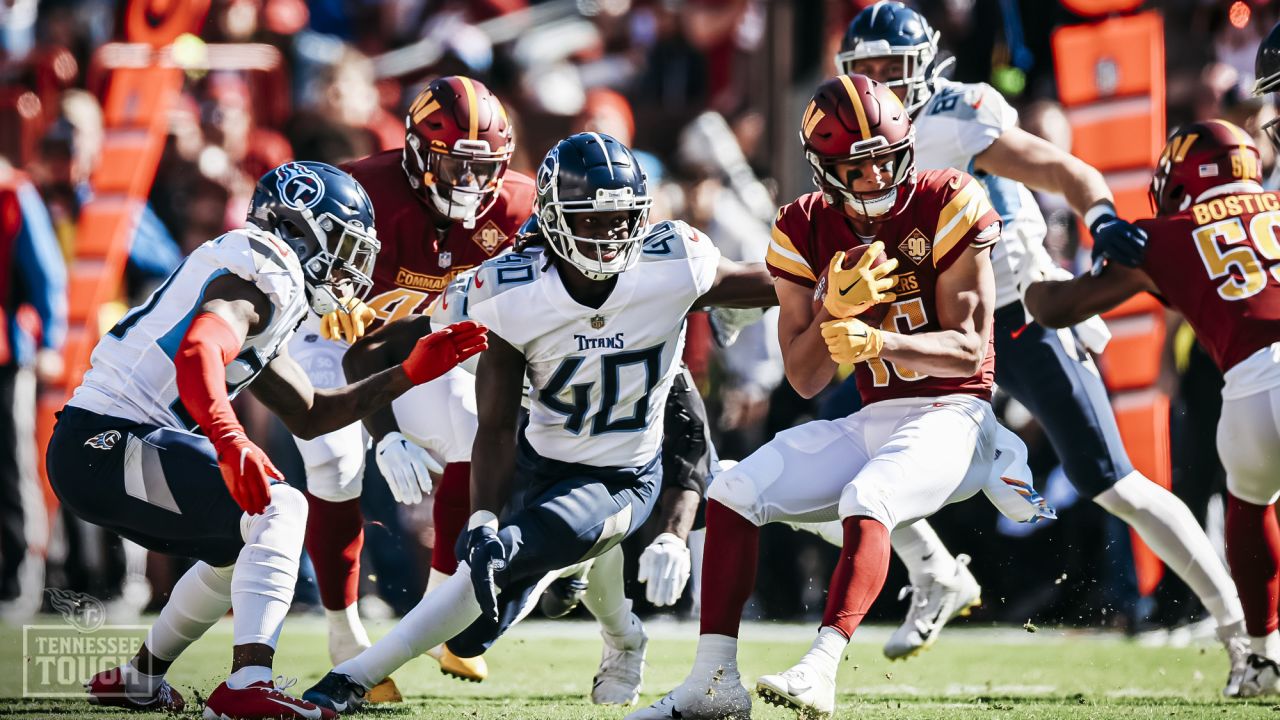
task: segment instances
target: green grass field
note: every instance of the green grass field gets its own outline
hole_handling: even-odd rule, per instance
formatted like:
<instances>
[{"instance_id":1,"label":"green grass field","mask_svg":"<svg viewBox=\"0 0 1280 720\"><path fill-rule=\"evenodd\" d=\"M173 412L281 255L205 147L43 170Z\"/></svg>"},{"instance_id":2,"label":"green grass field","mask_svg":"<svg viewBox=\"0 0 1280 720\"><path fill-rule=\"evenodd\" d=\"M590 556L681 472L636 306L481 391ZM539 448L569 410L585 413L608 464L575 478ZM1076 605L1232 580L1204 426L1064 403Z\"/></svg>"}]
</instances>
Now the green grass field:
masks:
<instances>
[{"instance_id":1,"label":"green grass field","mask_svg":"<svg viewBox=\"0 0 1280 720\"><path fill-rule=\"evenodd\" d=\"M849 650L841 670L838 718L1056 719L1133 718L1280 718L1280 698L1265 702L1224 701L1218 694L1226 673L1225 653L1215 644L1174 649L1144 647L1113 635L1068 633L1045 627L1034 634L1014 629L952 628L931 651L905 663L888 663L878 652L888 630L865 627ZM442 676L430 658L418 658L394 675L408 702L373 707L366 718L535 718L539 720L622 718L625 710L591 706L588 695L601 644L593 626L585 623L530 622L515 629L489 656L492 678L481 685L461 683ZM92 708L79 699L22 699L22 639L19 630L0 629L0 718L119 718L120 713ZM178 661L169 678L189 700L185 717L199 717L197 697L212 690L222 678L229 656L230 622L225 620ZM693 656L696 628L688 624L652 623L643 702L650 702L683 679ZM807 647L813 627L750 623L743 631L742 670L747 679L787 668ZM299 678L293 692L300 693L328 669L324 629L318 618L294 617L286 624L276 670ZM757 701L754 718L794 717ZM381 635L389 624L371 623L372 635ZM172 717L159 714L128 717Z\"/></svg>"}]
</instances>

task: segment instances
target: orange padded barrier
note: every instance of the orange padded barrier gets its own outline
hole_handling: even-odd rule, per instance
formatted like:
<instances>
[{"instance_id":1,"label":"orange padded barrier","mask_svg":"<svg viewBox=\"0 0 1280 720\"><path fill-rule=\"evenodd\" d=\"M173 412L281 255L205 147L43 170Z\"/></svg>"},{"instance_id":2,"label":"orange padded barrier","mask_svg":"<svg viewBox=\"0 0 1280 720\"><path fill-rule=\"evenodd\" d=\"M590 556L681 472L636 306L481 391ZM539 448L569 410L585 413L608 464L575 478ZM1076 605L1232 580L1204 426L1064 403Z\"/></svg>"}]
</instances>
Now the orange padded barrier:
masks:
<instances>
[{"instance_id":1,"label":"orange padded barrier","mask_svg":"<svg viewBox=\"0 0 1280 720\"><path fill-rule=\"evenodd\" d=\"M1133 219L1151 216L1144 189L1165 140L1165 94L1163 21L1158 12L1148 12L1056 29L1052 39L1059 93L1073 128L1073 153L1103 171L1116 194L1117 209L1122 217ZM1163 309L1145 293L1105 315L1114 337L1102 358L1101 371L1111 393L1120 432L1135 467L1154 481L1168 488L1171 484L1169 445L1169 398L1157 388L1166 330ZM1163 565L1136 535L1132 534L1139 589L1144 595L1152 593L1163 576ZM1098 15L1134 9L1142 3L1123 0L1063 0L1067 7L1081 14Z\"/></svg>"}]
</instances>

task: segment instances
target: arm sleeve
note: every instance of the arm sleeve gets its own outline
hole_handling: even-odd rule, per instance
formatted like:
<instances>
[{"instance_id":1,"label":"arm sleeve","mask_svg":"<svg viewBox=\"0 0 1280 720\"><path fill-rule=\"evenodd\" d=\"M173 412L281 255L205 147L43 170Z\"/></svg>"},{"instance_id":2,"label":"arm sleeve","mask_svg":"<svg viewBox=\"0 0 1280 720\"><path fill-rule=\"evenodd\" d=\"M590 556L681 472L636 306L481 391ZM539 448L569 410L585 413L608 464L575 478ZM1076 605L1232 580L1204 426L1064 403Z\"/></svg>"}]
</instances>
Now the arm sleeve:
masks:
<instances>
[{"instance_id":1,"label":"arm sleeve","mask_svg":"<svg viewBox=\"0 0 1280 720\"><path fill-rule=\"evenodd\" d=\"M768 270L773 276L785 279L809 288L815 287L818 281L817 275L807 259L799 250L795 240L806 232L804 214L795 203L782 208L776 217L772 227L770 245L765 259Z\"/></svg>"},{"instance_id":2,"label":"arm sleeve","mask_svg":"<svg viewBox=\"0 0 1280 720\"><path fill-rule=\"evenodd\" d=\"M240 350L241 340L227 322L213 313L204 312L197 315L190 324L173 360L180 401L208 438L215 443L229 433L244 432L233 411L226 389L226 365L234 359Z\"/></svg>"},{"instance_id":3,"label":"arm sleeve","mask_svg":"<svg viewBox=\"0 0 1280 720\"><path fill-rule=\"evenodd\" d=\"M721 255L719 250L704 233L697 229L681 223L686 253L693 278L694 288L694 296L698 297L707 292L714 286Z\"/></svg>"},{"instance_id":4,"label":"arm sleeve","mask_svg":"<svg viewBox=\"0 0 1280 720\"><path fill-rule=\"evenodd\" d=\"M17 263L28 296L24 299L32 305L41 320L43 330L40 343L42 348L60 349L67 330L67 280L65 264L49 215L41 198L33 186L24 183L17 192L22 221L15 247Z\"/></svg>"},{"instance_id":5,"label":"arm sleeve","mask_svg":"<svg viewBox=\"0 0 1280 720\"><path fill-rule=\"evenodd\" d=\"M938 218L932 245L933 262L939 273L943 272L969 247L989 247L999 240L1000 219L981 184L967 174L955 172L945 174L939 179L938 204L941 208Z\"/></svg>"}]
</instances>

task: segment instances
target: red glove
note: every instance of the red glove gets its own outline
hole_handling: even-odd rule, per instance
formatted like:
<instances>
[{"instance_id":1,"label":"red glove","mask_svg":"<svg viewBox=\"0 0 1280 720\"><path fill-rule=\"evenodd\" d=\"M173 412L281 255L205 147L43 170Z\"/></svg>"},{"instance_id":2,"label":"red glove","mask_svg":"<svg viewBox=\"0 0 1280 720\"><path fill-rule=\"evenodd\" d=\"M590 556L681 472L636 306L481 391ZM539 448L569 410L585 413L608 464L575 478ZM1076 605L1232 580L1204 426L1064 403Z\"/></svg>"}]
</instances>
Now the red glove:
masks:
<instances>
[{"instance_id":1,"label":"red glove","mask_svg":"<svg viewBox=\"0 0 1280 720\"><path fill-rule=\"evenodd\" d=\"M258 514L264 512L270 500L269 485L272 479L283 480L283 475L274 466L265 453L242 433L232 431L214 442L221 472L225 484L236 503L248 514Z\"/></svg>"},{"instance_id":2,"label":"red glove","mask_svg":"<svg viewBox=\"0 0 1280 720\"><path fill-rule=\"evenodd\" d=\"M415 385L425 383L441 376L462 362L487 348L487 327L473 321L466 321L453 324L427 335L419 340L407 359L401 365L408 377Z\"/></svg>"}]
</instances>

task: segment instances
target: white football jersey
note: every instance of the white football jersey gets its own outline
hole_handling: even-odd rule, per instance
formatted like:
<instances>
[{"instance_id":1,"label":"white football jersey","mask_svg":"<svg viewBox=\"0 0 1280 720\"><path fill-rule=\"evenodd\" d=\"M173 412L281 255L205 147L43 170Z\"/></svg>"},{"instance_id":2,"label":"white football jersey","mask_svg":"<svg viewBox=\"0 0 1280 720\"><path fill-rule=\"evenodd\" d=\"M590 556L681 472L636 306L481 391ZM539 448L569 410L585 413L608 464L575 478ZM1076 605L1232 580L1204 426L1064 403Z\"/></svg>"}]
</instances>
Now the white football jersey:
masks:
<instances>
[{"instance_id":1,"label":"white football jersey","mask_svg":"<svg viewBox=\"0 0 1280 720\"><path fill-rule=\"evenodd\" d=\"M255 285L272 302L273 312L265 330L247 338L240 354L227 367L227 390L232 397L252 381L292 335L308 311L301 266L295 253L272 235L251 228L231 231L198 247L143 305L133 309L98 342L91 356L91 366L68 404L97 413L174 429L193 430L196 426L179 400L173 358L201 304L205 288L216 278L231 273Z\"/></svg>"},{"instance_id":2,"label":"white football jersey","mask_svg":"<svg viewBox=\"0 0 1280 720\"><path fill-rule=\"evenodd\" d=\"M508 254L485 262L471 277L453 285L436 306L432 323L438 326L469 318L482 322L493 333L522 352L527 361L529 420L525 435L535 451L550 459L602 467L633 467L646 464L659 452L663 434L663 411L672 381L679 372L684 340L684 319L695 301L713 286L720 253L705 235L682 222L663 222L650 227L638 264L620 275L610 296L599 309L580 305L569 295L554 264L549 266L543 248Z\"/></svg>"},{"instance_id":3,"label":"white football jersey","mask_svg":"<svg viewBox=\"0 0 1280 720\"><path fill-rule=\"evenodd\" d=\"M990 175L974 173L973 157L985 150L1002 134L1017 124L1017 113L995 89L984 83L966 84L940 80L936 82L934 94L915 118L917 167L923 170L953 168L972 174L982 183L1002 221L1002 239L993 247L992 257L996 286L996 308L1020 300L1016 286L1017 273L1031 268L1048 269L1055 265L1042 244L1048 228L1031 192L1019 182Z\"/></svg>"}]
</instances>

